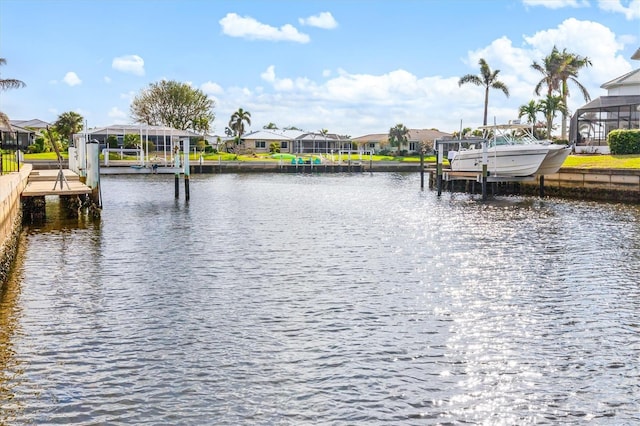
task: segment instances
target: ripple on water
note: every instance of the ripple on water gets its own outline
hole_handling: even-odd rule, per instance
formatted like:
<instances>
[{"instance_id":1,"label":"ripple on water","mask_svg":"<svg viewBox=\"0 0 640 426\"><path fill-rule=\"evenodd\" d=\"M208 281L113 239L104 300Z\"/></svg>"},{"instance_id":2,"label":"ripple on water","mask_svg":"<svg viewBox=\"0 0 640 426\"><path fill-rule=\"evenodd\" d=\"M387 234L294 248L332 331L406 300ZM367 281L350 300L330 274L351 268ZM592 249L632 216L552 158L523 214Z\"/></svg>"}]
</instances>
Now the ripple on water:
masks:
<instances>
[{"instance_id":1,"label":"ripple on water","mask_svg":"<svg viewBox=\"0 0 640 426\"><path fill-rule=\"evenodd\" d=\"M494 423L630 424L640 421L638 395L640 335L636 315L640 307L638 208L616 205L509 197L483 203L465 194L444 194L438 199L431 191L420 192L417 175L192 175L190 203L173 199L172 184L162 177L106 177L103 182L104 206L101 224L50 225L28 232L13 288L19 289L19 297L3 300L0 318L15 318L15 330L0 347L6 368L0 387L5 402L10 391L13 408L9 423L30 424L90 423L95 424L284 424L425 423L429 424Z\"/></svg>"}]
</instances>

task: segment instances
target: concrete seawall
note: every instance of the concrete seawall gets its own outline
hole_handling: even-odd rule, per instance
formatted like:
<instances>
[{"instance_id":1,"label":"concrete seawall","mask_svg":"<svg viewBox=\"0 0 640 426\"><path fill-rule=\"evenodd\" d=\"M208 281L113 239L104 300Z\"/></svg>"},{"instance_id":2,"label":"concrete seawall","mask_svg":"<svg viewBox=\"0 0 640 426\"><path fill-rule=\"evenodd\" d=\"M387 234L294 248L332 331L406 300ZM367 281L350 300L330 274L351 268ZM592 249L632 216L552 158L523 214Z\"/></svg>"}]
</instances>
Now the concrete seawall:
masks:
<instances>
[{"instance_id":1,"label":"concrete seawall","mask_svg":"<svg viewBox=\"0 0 640 426\"><path fill-rule=\"evenodd\" d=\"M558 173L544 176L544 190L546 195L562 197L595 200L640 203L640 169L594 169L562 168ZM539 177L535 182L521 184L522 192L528 194L538 193L539 183Z\"/></svg>"},{"instance_id":2,"label":"concrete seawall","mask_svg":"<svg viewBox=\"0 0 640 426\"><path fill-rule=\"evenodd\" d=\"M17 246L20 232L22 228L21 223L21 195L27 184L27 181L32 168L31 164L23 164L20 171L0 176L0 289L3 287L9 273L17 250Z\"/></svg>"}]
</instances>

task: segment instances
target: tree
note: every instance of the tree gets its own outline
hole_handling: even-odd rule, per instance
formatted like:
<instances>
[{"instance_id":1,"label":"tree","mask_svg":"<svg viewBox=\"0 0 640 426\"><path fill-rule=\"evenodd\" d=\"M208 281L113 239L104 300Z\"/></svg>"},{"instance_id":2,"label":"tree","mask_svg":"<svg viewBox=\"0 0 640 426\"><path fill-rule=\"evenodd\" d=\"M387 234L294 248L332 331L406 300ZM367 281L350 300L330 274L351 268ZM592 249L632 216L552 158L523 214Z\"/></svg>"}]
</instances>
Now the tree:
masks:
<instances>
[{"instance_id":1,"label":"tree","mask_svg":"<svg viewBox=\"0 0 640 426\"><path fill-rule=\"evenodd\" d=\"M264 126L263 125L263 129L273 130L277 130L278 128L276 124L272 122L271 122Z\"/></svg>"},{"instance_id":2,"label":"tree","mask_svg":"<svg viewBox=\"0 0 640 426\"><path fill-rule=\"evenodd\" d=\"M166 126L181 130L191 129L195 132L206 132L215 118L213 111L215 102L199 89L192 88L189 84L172 81L164 80L151 84L134 98L131 104L130 113L135 122L151 125Z\"/></svg>"},{"instance_id":3,"label":"tree","mask_svg":"<svg viewBox=\"0 0 640 426\"><path fill-rule=\"evenodd\" d=\"M545 99L541 100L539 103L539 110L544 113L547 121L547 138L551 139L551 134L553 123L555 117L557 112L565 113L567 111L562 99L563 98L559 96L547 95Z\"/></svg>"},{"instance_id":4,"label":"tree","mask_svg":"<svg viewBox=\"0 0 640 426\"><path fill-rule=\"evenodd\" d=\"M26 86L25 82L15 79L0 79L0 89L2 91L14 88L21 88ZM0 124L4 125L11 131L11 126L9 118L4 112L0 112ZM0 66L6 64L6 58L0 58Z\"/></svg>"},{"instance_id":5,"label":"tree","mask_svg":"<svg viewBox=\"0 0 640 426\"><path fill-rule=\"evenodd\" d=\"M66 138L67 143L71 143L72 141L73 134L78 133L83 129L83 124L84 118L80 114L71 111L60 114L57 120L54 124L55 130L56 128L58 134Z\"/></svg>"},{"instance_id":6,"label":"tree","mask_svg":"<svg viewBox=\"0 0 640 426\"><path fill-rule=\"evenodd\" d=\"M567 105L567 99L569 95L568 82L571 81L576 84L583 94L585 101L591 100L588 92L584 86L578 82L577 77L579 70L584 67L592 65L590 60L586 57L567 52L565 48L561 53L555 45L550 54L546 56L541 64L534 61L531 67L535 70L541 73L543 77L534 88L535 94L539 95L543 86L547 86L547 96L552 96L553 92L558 92L562 98L565 109L563 113L562 128L562 138L566 140L566 124L568 112Z\"/></svg>"},{"instance_id":7,"label":"tree","mask_svg":"<svg viewBox=\"0 0 640 426\"><path fill-rule=\"evenodd\" d=\"M247 125L251 125L251 113L240 108L235 112L231 116L229 123L229 128L233 131L233 135L236 139L236 145L239 144L243 134L245 130L245 122Z\"/></svg>"},{"instance_id":8,"label":"tree","mask_svg":"<svg viewBox=\"0 0 640 426\"><path fill-rule=\"evenodd\" d=\"M500 70L491 71L491 69L482 57L479 61L481 75L476 75L468 74L460 78L458 84L461 86L467 83L471 83L485 88L484 107L483 125L487 125L488 101L490 88L501 90L508 98L509 96L509 92L507 86L502 82L497 79Z\"/></svg>"},{"instance_id":9,"label":"tree","mask_svg":"<svg viewBox=\"0 0 640 426\"><path fill-rule=\"evenodd\" d=\"M408 135L409 131L404 124L398 123L395 127L390 128L388 138L391 146L398 146L398 154L400 154L402 144L408 142Z\"/></svg>"},{"instance_id":10,"label":"tree","mask_svg":"<svg viewBox=\"0 0 640 426\"><path fill-rule=\"evenodd\" d=\"M520 106L518 118L525 116L527 117L527 122L531 124L531 130L533 136L534 134L534 128L536 121L537 113L540 112L540 104L533 100L529 100L531 101L527 104Z\"/></svg>"},{"instance_id":11,"label":"tree","mask_svg":"<svg viewBox=\"0 0 640 426\"><path fill-rule=\"evenodd\" d=\"M142 147L141 138L139 134L125 134L123 140L123 148L128 149L138 149Z\"/></svg>"},{"instance_id":12,"label":"tree","mask_svg":"<svg viewBox=\"0 0 640 426\"><path fill-rule=\"evenodd\" d=\"M569 95L568 82L570 81L576 85L580 90L586 103L590 100L590 96L586 88L576 79L580 69L592 65L589 59L576 54L570 53L563 49L562 53L559 54L562 60L562 65L559 71L559 78L561 82L560 89L563 103L567 108L567 99ZM567 121L568 109L565 108L565 110L562 114L562 119L561 138L566 141L567 137Z\"/></svg>"}]
</instances>

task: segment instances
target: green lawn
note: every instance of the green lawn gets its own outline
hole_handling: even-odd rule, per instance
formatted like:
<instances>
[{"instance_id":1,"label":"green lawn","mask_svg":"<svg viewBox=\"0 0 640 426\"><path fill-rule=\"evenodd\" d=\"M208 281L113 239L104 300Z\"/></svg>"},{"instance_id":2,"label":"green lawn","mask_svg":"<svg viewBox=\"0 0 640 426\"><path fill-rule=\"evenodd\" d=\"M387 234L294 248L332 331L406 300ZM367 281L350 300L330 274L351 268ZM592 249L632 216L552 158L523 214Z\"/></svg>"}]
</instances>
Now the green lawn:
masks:
<instances>
[{"instance_id":1,"label":"green lawn","mask_svg":"<svg viewBox=\"0 0 640 426\"><path fill-rule=\"evenodd\" d=\"M619 169L640 169L640 155L634 154L636 155L570 155L564 162L563 167L572 168L596 168Z\"/></svg>"},{"instance_id":2,"label":"green lawn","mask_svg":"<svg viewBox=\"0 0 640 426\"><path fill-rule=\"evenodd\" d=\"M563 165L563 167L572 168L600 168L623 169L640 169L640 155L570 155ZM266 161L277 162L281 160L272 158L269 154L257 154L253 156L239 155L224 153L218 153L204 155L204 161L239 161L243 162ZM378 161L419 162L420 158L416 156L399 157L374 155L371 160ZM56 155L53 151L48 153L25 154L25 160L56 160ZM190 154L190 161L196 162L200 159L200 154ZM435 157L433 156L425 156L425 163L435 163ZM352 161L360 161L360 155L351 155ZM370 157L367 155L362 155L362 161L369 161ZM343 155L341 160L346 161L348 156ZM338 161L338 155L334 154L334 160ZM136 157L124 157L135 161ZM63 157L67 159L67 153L63 153Z\"/></svg>"}]
</instances>

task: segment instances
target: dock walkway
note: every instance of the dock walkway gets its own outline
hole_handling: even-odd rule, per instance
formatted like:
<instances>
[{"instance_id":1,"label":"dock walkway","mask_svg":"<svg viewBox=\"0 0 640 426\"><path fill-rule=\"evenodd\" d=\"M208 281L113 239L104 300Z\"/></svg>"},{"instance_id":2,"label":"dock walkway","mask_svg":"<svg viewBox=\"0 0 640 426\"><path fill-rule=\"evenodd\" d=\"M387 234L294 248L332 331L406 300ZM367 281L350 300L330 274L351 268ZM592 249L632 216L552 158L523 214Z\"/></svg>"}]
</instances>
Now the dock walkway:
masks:
<instances>
[{"instance_id":1,"label":"dock walkway","mask_svg":"<svg viewBox=\"0 0 640 426\"><path fill-rule=\"evenodd\" d=\"M59 174L59 169L50 169L46 170L33 170L29 175L27 185L22 193L22 197L31 197L55 195L61 196L74 195L91 194L91 188L81 182L79 176L71 170L64 169L63 173L66 180L61 183L58 178Z\"/></svg>"}]
</instances>

